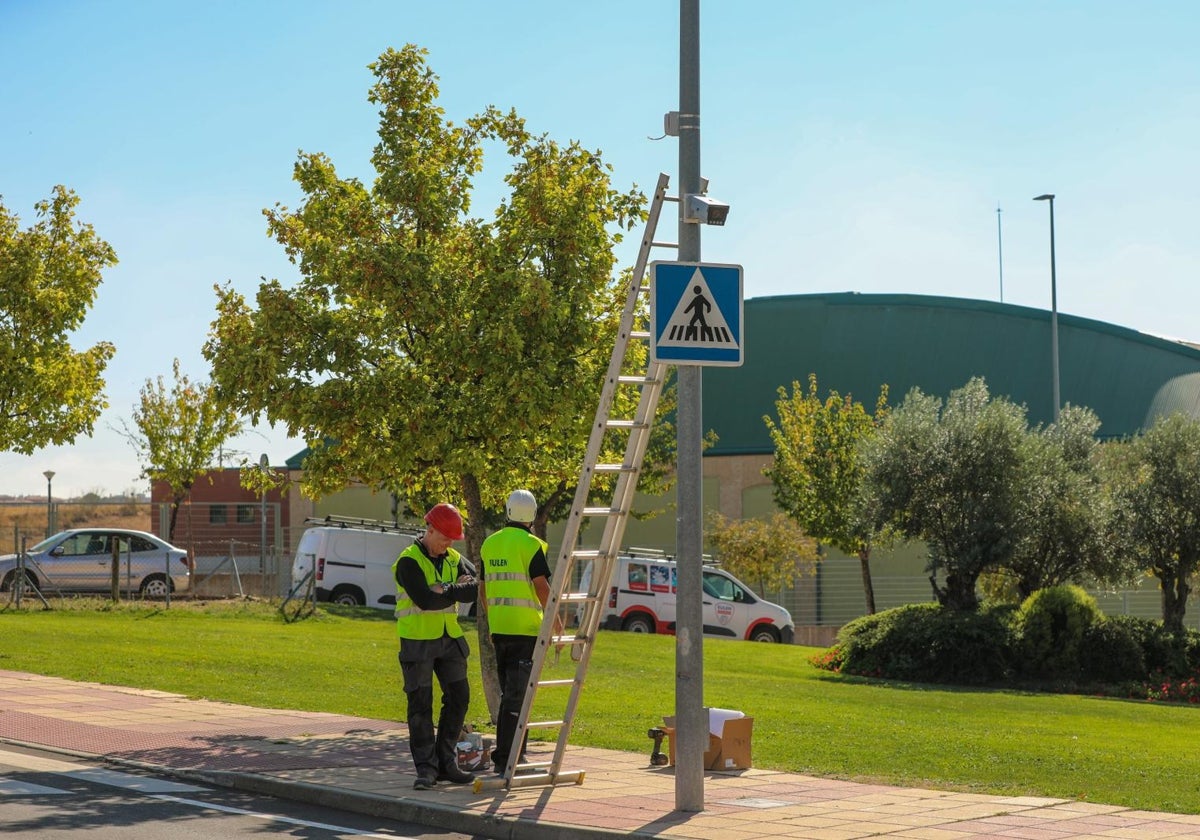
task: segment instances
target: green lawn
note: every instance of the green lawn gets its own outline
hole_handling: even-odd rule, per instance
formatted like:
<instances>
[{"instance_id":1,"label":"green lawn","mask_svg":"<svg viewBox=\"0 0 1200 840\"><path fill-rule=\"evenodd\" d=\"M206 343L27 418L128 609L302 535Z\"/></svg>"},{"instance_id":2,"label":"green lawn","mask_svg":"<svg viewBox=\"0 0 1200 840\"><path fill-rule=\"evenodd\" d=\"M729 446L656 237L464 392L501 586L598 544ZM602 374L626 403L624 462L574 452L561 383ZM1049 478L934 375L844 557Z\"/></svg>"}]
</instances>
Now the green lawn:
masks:
<instances>
[{"instance_id":1,"label":"green lawn","mask_svg":"<svg viewBox=\"0 0 1200 840\"><path fill-rule=\"evenodd\" d=\"M753 755L754 766L845 779L1009 795L1045 795L1182 813L1200 813L1199 746L1200 708L1093 697L952 689L842 677L815 669L807 661L816 649L712 640L705 643L705 703L754 716ZM200 608L177 603L168 610L126 607L107 610L98 601L54 610L0 611L0 668L176 692L194 697L276 708L314 710L398 720L405 716L391 618L370 611L320 612L311 619L287 625L269 606L241 602ZM595 647L571 742L649 754L651 743L645 732L674 710L674 637L603 633ZM473 700L469 719L490 732L477 670L472 669ZM565 655L554 671L569 677L573 666ZM561 714L561 701L545 709L546 716Z\"/></svg>"}]
</instances>

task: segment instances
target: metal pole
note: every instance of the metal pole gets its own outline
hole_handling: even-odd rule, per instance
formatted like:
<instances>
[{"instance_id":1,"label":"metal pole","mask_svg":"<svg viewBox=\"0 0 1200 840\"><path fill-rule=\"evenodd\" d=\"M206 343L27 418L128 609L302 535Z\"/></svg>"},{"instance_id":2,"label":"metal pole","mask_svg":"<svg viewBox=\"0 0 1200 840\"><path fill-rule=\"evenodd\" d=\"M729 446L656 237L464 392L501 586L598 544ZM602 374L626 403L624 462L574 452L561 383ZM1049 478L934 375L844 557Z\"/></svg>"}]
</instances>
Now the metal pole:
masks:
<instances>
[{"instance_id":1,"label":"metal pole","mask_svg":"<svg viewBox=\"0 0 1200 840\"><path fill-rule=\"evenodd\" d=\"M676 623L676 714L677 730L675 788L677 811L704 811L704 753L708 744L708 724L703 705L702 518L702 391L701 368L695 364L677 366L678 387L677 425L677 566L678 582ZM699 262L701 258L700 224L684 221L687 196L700 192L699 0L680 0L679 204L680 212L678 252L680 262Z\"/></svg>"},{"instance_id":2,"label":"metal pole","mask_svg":"<svg viewBox=\"0 0 1200 840\"><path fill-rule=\"evenodd\" d=\"M1051 352L1053 415L1054 422L1058 423L1061 403L1060 395L1058 329L1056 283L1055 231L1054 218L1054 194L1044 194L1033 199L1037 201L1049 201L1050 229L1051 302Z\"/></svg>"},{"instance_id":3,"label":"metal pole","mask_svg":"<svg viewBox=\"0 0 1200 840\"><path fill-rule=\"evenodd\" d=\"M998 253L999 275L1000 297L1000 302L1003 302L1003 267L1002 244L1001 215L1001 207L998 205L996 210L997 218Z\"/></svg>"},{"instance_id":4,"label":"metal pole","mask_svg":"<svg viewBox=\"0 0 1200 840\"><path fill-rule=\"evenodd\" d=\"M46 534L47 538L55 534L53 516L52 487L52 479L56 473L52 470L47 470L42 473L47 478L47 529Z\"/></svg>"}]
</instances>

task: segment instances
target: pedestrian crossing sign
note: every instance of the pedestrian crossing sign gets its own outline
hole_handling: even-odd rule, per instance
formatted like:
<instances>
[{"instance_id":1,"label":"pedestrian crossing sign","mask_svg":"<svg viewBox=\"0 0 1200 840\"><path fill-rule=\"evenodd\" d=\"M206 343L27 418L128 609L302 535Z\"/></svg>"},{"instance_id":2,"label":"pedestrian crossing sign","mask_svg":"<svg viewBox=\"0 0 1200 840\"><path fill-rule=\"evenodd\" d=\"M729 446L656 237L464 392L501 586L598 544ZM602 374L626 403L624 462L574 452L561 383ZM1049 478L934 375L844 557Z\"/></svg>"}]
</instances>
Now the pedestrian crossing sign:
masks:
<instances>
[{"instance_id":1,"label":"pedestrian crossing sign","mask_svg":"<svg viewBox=\"0 0 1200 840\"><path fill-rule=\"evenodd\" d=\"M656 261L651 263L650 304L651 338L651 360L661 363L719 366L740 366L743 362L743 271L740 265Z\"/></svg>"}]
</instances>

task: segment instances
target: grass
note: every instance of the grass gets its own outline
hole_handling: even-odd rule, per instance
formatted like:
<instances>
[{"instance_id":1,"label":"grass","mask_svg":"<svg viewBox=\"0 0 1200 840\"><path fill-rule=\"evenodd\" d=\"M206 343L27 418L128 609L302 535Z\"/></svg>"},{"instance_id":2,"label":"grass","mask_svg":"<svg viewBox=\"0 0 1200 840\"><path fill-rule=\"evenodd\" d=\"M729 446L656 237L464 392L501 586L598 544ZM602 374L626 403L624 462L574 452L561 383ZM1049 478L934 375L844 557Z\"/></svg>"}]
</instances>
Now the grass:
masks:
<instances>
[{"instance_id":1,"label":"grass","mask_svg":"<svg viewBox=\"0 0 1200 840\"><path fill-rule=\"evenodd\" d=\"M817 649L710 640L705 645L705 703L744 711L754 717L753 758L756 767L861 781L1005 795L1052 796L1179 813L1200 813L1200 780L1194 772L1200 708L1097 697L957 689L844 677L816 669L807 660ZM0 668L175 692L194 697L274 708L314 710L394 720L405 717L391 617L368 610L321 610L308 620L287 625L271 605L251 602L174 603L169 610L133 605L109 607L97 600L57 602L55 610L0 610ZM674 638L605 632L596 645L572 735L572 743L650 754L646 730L674 711ZM492 732L473 657L471 721ZM545 676L570 675L572 666L565 656ZM562 713L561 700L545 707L545 717Z\"/></svg>"}]
</instances>

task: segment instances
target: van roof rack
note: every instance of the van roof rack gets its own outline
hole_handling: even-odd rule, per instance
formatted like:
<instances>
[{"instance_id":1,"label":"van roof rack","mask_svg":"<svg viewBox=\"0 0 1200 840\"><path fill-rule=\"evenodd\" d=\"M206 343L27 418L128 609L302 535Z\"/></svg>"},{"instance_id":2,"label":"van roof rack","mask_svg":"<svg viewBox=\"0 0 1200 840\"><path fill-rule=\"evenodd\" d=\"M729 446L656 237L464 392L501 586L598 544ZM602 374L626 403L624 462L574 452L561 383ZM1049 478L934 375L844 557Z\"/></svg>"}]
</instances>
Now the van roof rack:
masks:
<instances>
[{"instance_id":1,"label":"van roof rack","mask_svg":"<svg viewBox=\"0 0 1200 840\"><path fill-rule=\"evenodd\" d=\"M672 559L672 557L668 556L664 550L645 547L629 547L622 553L624 556L653 558L667 560Z\"/></svg>"},{"instance_id":2,"label":"van roof rack","mask_svg":"<svg viewBox=\"0 0 1200 840\"><path fill-rule=\"evenodd\" d=\"M378 520L330 515L322 517L309 517L304 520L306 524L316 524L330 527L349 528L354 528L384 532L395 532L407 534L419 534L424 529L411 525L402 525L392 522Z\"/></svg>"}]
</instances>

